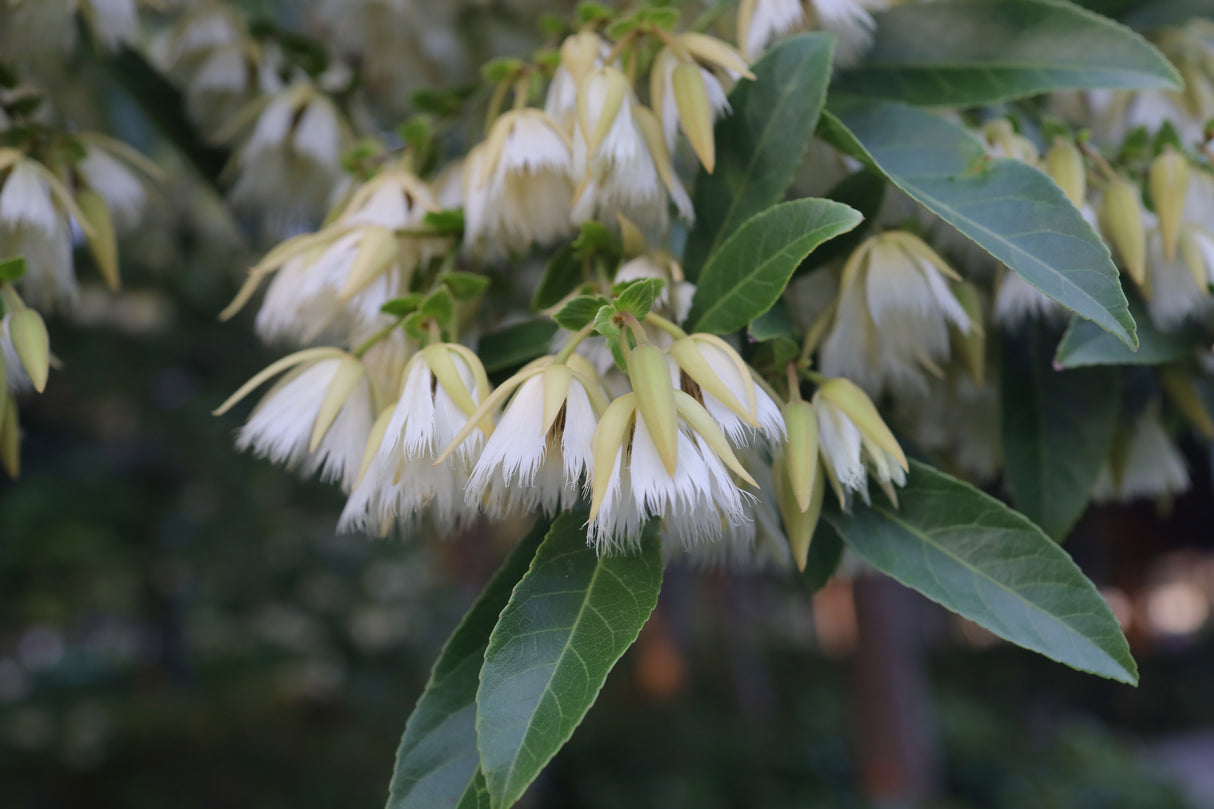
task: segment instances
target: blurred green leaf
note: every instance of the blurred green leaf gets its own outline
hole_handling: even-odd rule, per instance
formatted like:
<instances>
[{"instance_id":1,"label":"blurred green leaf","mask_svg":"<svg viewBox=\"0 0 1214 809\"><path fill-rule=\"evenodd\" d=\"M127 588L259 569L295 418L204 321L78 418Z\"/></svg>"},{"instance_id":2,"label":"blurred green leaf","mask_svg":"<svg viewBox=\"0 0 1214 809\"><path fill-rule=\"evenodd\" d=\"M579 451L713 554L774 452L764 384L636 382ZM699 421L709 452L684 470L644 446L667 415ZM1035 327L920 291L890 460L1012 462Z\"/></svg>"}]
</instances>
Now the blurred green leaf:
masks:
<instances>
[{"instance_id":1,"label":"blurred green leaf","mask_svg":"<svg viewBox=\"0 0 1214 809\"><path fill-rule=\"evenodd\" d=\"M517 367L549 352L559 326L547 318L538 318L511 325L483 335L478 343L478 353L486 371L491 374Z\"/></svg>"},{"instance_id":2,"label":"blurred green leaf","mask_svg":"<svg viewBox=\"0 0 1214 809\"><path fill-rule=\"evenodd\" d=\"M1130 290L1128 295L1130 312L1137 324L1138 349L1134 352L1113 336L1092 323L1078 318L1073 319L1058 346L1054 361L1060 368L1071 368L1096 365L1157 365L1179 360L1193 355L1195 351L1207 345L1209 340L1198 326L1187 325L1170 332L1162 332L1154 324L1137 294Z\"/></svg>"},{"instance_id":3,"label":"blurred green leaf","mask_svg":"<svg viewBox=\"0 0 1214 809\"><path fill-rule=\"evenodd\" d=\"M1050 91L1089 88L1134 89L1179 89L1181 77L1162 54L1139 35L1113 21L1069 3L1052 0L944 0L940 2L900 5L878 13L874 43L863 62L841 74L834 86L839 91L929 106L989 104Z\"/></svg>"}]
</instances>

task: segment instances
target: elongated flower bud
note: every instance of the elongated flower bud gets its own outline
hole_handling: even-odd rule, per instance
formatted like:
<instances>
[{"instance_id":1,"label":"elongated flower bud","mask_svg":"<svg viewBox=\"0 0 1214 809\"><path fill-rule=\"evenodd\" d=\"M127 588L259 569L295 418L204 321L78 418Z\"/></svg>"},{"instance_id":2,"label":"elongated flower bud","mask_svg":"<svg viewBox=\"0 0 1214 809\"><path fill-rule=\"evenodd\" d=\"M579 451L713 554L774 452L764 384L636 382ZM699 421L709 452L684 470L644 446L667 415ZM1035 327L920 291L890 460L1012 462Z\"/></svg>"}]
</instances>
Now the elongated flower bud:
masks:
<instances>
[{"instance_id":1,"label":"elongated flower bud","mask_svg":"<svg viewBox=\"0 0 1214 809\"><path fill-rule=\"evenodd\" d=\"M715 146L713 130L713 113L699 65L689 62L680 65L674 69L672 77L673 93L682 127L694 151L707 172L712 174L715 164Z\"/></svg>"},{"instance_id":2,"label":"elongated flower bud","mask_svg":"<svg viewBox=\"0 0 1214 809\"><path fill-rule=\"evenodd\" d=\"M677 415L669 370L664 353L655 346L647 344L633 349L628 358L628 373L636 397L637 407L649 430L658 453L668 473L673 475L677 465L678 453L678 434Z\"/></svg>"},{"instance_id":3,"label":"elongated flower bud","mask_svg":"<svg viewBox=\"0 0 1214 809\"><path fill-rule=\"evenodd\" d=\"M1183 216L1189 181L1188 160L1169 146L1152 163L1149 170L1149 188L1159 223L1165 257L1170 260L1174 257Z\"/></svg>"},{"instance_id":4,"label":"elongated flower bud","mask_svg":"<svg viewBox=\"0 0 1214 809\"><path fill-rule=\"evenodd\" d=\"M1146 292L1148 288L1145 269L1146 237L1139 189L1132 183L1123 179L1116 179L1106 189L1099 217L1102 231L1119 255L1125 268L1137 285Z\"/></svg>"},{"instance_id":5,"label":"elongated flower bud","mask_svg":"<svg viewBox=\"0 0 1214 809\"><path fill-rule=\"evenodd\" d=\"M785 464L791 492L799 510L803 512L809 509L815 485L821 487L821 481L817 480L819 445L819 431L816 417L809 402L795 401L785 406L783 413L788 438L785 450Z\"/></svg>"},{"instance_id":6,"label":"elongated flower bud","mask_svg":"<svg viewBox=\"0 0 1214 809\"><path fill-rule=\"evenodd\" d=\"M25 308L11 314L9 328L13 346L35 389L40 393L44 390L49 372L49 339L46 327L40 315L33 309Z\"/></svg>"},{"instance_id":7,"label":"elongated flower bud","mask_svg":"<svg viewBox=\"0 0 1214 809\"><path fill-rule=\"evenodd\" d=\"M1083 206L1086 198L1086 171L1082 154L1072 141L1064 138L1056 138L1045 156L1046 171L1077 208Z\"/></svg>"}]
</instances>

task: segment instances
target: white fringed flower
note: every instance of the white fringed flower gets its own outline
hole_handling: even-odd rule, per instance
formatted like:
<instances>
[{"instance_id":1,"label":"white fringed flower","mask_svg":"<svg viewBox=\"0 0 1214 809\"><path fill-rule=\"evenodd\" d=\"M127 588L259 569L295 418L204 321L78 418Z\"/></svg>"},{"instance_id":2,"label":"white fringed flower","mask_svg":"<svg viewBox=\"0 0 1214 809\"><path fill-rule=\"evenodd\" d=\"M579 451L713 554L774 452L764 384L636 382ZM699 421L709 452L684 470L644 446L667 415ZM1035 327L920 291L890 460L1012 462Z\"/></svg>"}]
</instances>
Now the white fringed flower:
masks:
<instances>
[{"instance_id":1,"label":"white fringed flower","mask_svg":"<svg viewBox=\"0 0 1214 809\"><path fill-rule=\"evenodd\" d=\"M811 20L816 28L834 35L836 40L835 51L835 62L844 65L852 64L862 56L871 44L875 28L875 22L869 10L870 5L880 7L884 3L866 3L861 0L811 0Z\"/></svg>"},{"instance_id":2,"label":"white fringed flower","mask_svg":"<svg viewBox=\"0 0 1214 809\"><path fill-rule=\"evenodd\" d=\"M91 133L79 135L87 150L86 155L76 166L83 187L96 192L105 202L115 221L128 229L137 223L147 202L146 180L158 180L164 175L157 166L141 154L125 144L107 137Z\"/></svg>"},{"instance_id":3,"label":"white fringed flower","mask_svg":"<svg viewBox=\"0 0 1214 809\"><path fill-rule=\"evenodd\" d=\"M731 82L742 76L753 78L742 55L720 40L700 33L684 33L671 36L669 45L659 52L650 71L650 102L661 124L668 152L675 153L677 132L681 127L702 164L711 172L715 164L714 122L729 111L727 92L721 81L722 77Z\"/></svg>"},{"instance_id":4,"label":"white fringed flower","mask_svg":"<svg viewBox=\"0 0 1214 809\"><path fill-rule=\"evenodd\" d=\"M835 378L823 383L813 397L812 405L817 417L821 455L830 481L843 508L849 507L852 493L858 493L868 503L868 478L871 474L890 498L896 503L894 487L904 485L908 468L906 458L896 440L870 400L859 387L847 379Z\"/></svg>"},{"instance_id":5,"label":"white fringed flower","mask_svg":"<svg viewBox=\"0 0 1214 809\"><path fill-rule=\"evenodd\" d=\"M965 335L971 329L968 315L947 284L961 279L936 253L918 238L906 232L891 231L870 238L852 253L844 267L839 298L833 324L823 342L820 356L823 373L829 376L847 376L874 394L887 386L919 390L925 385L925 372L938 372L938 366L950 357L950 326Z\"/></svg>"},{"instance_id":6,"label":"white fringed flower","mask_svg":"<svg viewBox=\"0 0 1214 809\"><path fill-rule=\"evenodd\" d=\"M353 484L376 411L373 387L360 360L333 347L299 351L269 366L244 385L215 412L220 416L257 387L280 373L286 373L263 397L237 435L237 447L242 450L250 449L260 456L308 475L319 472L324 480L337 482L347 491Z\"/></svg>"},{"instance_id":7,"label":"white fringed flower","mask_svg":"<svg viewBox=\"0 0 1214 809\"><path fill-rule=\"evenodd\" d=\"M661 518L665 533L686 546L720 540L726 526L746 520L744 501L749 496L736 485L730 471L751 485L756 484L738 460L722 432L702 405L689 395L673 387L665 357L653 345L642 345L632 351L628 360L633 390L610 403L594 433L594 469L588 537L602 553L635 546L648 519Z\"/></svg>"},{"instance_id":8,"label":"white fringed flower","mask_svg":"<svg viewBox=\"0 0 1214 809\"><path fill-rule=\"evenodd\" d=\"M248 110L257 114L250 134L239 148L235 160L237 178L232 189L233 200L240 205L278 212L307 212L315 209L332 195L340 175L340 159L349 137L337 107L330 98L309 82L299 81L276 93L258 101ZM239 127L248 116L248 112L237 115L226 131L216 136L222 140L230 139L230 129Z\"/></svg>"},{"instance_id":9,"label":"white fringed flower","mask_svg":"<svg viewBox=\"0 0 1214 809\"><path fill-rule=\"evenodd\" d=\"M569 139L543 111L533 109L505 112L496 120L485 143L473 148L464 164L463 195L465 218L465 247L490 257L498 257L509 251L523 251L533 244L549 244L570 231L569 212L572 196L572 154Z\"/></svg>"},{"instance_id":10,"label":"white fringed flower","mask_svg":"<svg viewBox=\"0 0 1214 809\"><path fill-rule=\"evenodd\" d=\"M755 382L749 366L725 341L715 335L694 334L674 341L668 350L680 376L680 387L702 404L734 446L750 446L761 436L773 447L784 440L784 424L779 407L765 390Z\"/></svg>"},{"instance_id":11,"label":"white fringed flower","mask_svg":"<svg viewBox=\"0 0 1214 809\"><path fill-rule=\"evenodd\" d=\"M431 344L413 356L405 368L397 401L381 413L366 443L361 479L354 487L339 522L339 531L361 530L384 534L397 521L413 526L427 514L438 531L448 534L475 514L464 505L464 488L477 453L491 429L491 420L485 419L448 453L443 450L452 443L488 393L488 380L478 357L464 346L452 344Z\"/></svg>"},{"instance_id":12,"label":"white fringed flower","mask_svg":"<svg viewBox=\"0 0 1214 809\"><path fill-rule=\"evenodd\" d=\"M420 227L426 214L439 209L427 185L408 172L395 168L379 174L355 192L332 223L317 233L294 237L275 248L250 271L249 278L223 316L230 317L248 301L263 278L275 272L255 320L258 333L267 340L290 339L307 343L326 331L370 334L389 321L379 310L384 302L406 293L413 271L445 245L443 240L400 235L396 231Z\"/></svg>"},{"instance_id":13,"label":"white fringed flower","mask_svg":"<svg viewBox=\"0 0 1214 809\"><path fill-rule=\"evenodd\" d=\"M1162 235L1158 228L1152 228L1147 235L1147 276L1149 287L1148 310L1155 325L1164 330L1170 330L1210 313L1212 309L1209 287L1214 283L1214 236L1198 226L1186 223L1181 226L1177 252L1170 260L1165 254Z\"/></svg>"},{"instance_id":14,"label":"white fringed flower","mask_svg":"<svg viewBox=\"0 0 1214 809\"><path fill-rule=\"evenodd\" d=\"M566 37L560 49L560 60L546 93L544 111L554 121L570 132L575 126L575 117L577 105L578 88L589 72L603 65L603 61L610 52L610 45L597 33L584 30Z\"/></svg>"},{"instance_id":15,"label":"white fringed flower","mask_svg":"<svg viewBox=\"0 0 1214 809\"><path fill-rule=\"evenodd\" d=\"M1137 499L1176 496L1188 490L1190 481L1183 457L1161 424L1157 405L1150 405L1143 411L1129 428L1128 434L1120 436L1113 456L1102 468L1093 489L1093 499L1097 502L1121 501L1125 502Z\"/></svg>"},{"instance_id":16,"label":"white fringed flower","mask_svg":"<svg viewBox=\"0 0 1214 809\"><path fill-rule=\"evenodd\" d=\"M27 271L19 283L23 294L32 305L43 309L58 301L69 301L74 298L77 287L73 267L69 218L63 207L73 206L67 190L42 166L9 150L0 149L0 255L25 257Z\"/></svg>"},{"instance_id":17,"label":"white fringed flower","mask_svg":"<svg viewBox=\"0 0 1214 809\"><path fill-rule=\"evenodd\" d=\"M554 363L550 357L534 362L503 385L481 406L480 413L490 412L507 396L513 394L486 443L468 481L466 494L469 505L485 507L493 515L539 508L550 514L574 505L587 489L593 464L592 439L598 418L607 406L596 371L583 358L572 354L565 363Z\"/></svg>"},{"instance_id":18,"label":"white fringed flower","mask_svg":"<svg viewBox=\"0 0 1214 809\"><path fill-rule=\"evenodd\" d=\"M654 230L663 230L668 220L668 205L672 199L682 218L691 222L694 213L689 196L674 173L659 123L651 111L636 102L623 74L612 68L600 68L589 75L581 84L578 94L578 122L573 139L573 180L579 183L574 195L572 222L579 223L590 220L611 221L621 214Z\"/></svg>"},{"instance_id":19,"label":"white fringed flower","mask_svg":"<svg viewBox=\"0 0 1214 809\"><path fill-rule=\"evenodd\" d=\"M744 56L751 61L757 59L768 44L778 36L793 30L804 23L804 14L800 0L743 0L739 3L737 25L739 46Z\"/></svg>"}]
</instances>

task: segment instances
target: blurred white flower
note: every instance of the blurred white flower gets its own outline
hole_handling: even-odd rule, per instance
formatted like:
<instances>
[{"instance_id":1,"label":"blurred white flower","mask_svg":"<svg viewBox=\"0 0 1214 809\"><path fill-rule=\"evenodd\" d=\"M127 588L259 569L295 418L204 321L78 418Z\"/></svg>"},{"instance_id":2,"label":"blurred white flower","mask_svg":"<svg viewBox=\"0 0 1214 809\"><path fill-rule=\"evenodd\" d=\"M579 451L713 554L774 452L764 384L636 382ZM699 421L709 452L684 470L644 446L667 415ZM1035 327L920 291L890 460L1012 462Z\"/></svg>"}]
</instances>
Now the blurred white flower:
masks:
<instances>
[{"instance_id":1,"label":"blurred white flower","mask_svg":"<svg viewBox=\"0 0 1214 809\"><path fill-rule=\"evenodd\" d=\"M1153 403L1146 408L1128 428L1128 432L1118 436L1113 455L1102 467L1093 489L1093 498L1096 502L1125 501L1143 498L1171 497L1188 490L1190 481L1182 454L1164 429L1160 421L1157 403Z\"/></svg>"}]
</instances>

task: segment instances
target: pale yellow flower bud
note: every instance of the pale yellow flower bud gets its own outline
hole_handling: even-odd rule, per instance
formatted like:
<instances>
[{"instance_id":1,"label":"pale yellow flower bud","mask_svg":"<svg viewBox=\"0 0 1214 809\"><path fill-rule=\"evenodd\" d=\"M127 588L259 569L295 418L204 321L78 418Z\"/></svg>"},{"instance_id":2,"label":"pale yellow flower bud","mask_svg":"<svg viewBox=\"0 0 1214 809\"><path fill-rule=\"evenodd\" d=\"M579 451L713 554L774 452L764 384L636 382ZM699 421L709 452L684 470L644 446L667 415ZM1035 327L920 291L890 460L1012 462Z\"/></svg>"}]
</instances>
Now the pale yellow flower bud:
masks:
<instances>
[{"instance_id":1,"label":"pale yellow flower bud","mask_svg":"<svg viewBox=\"0 0 1214 809\"><path fill-rule=\"evenodd\" d=\"M561 63L572 76L575 82L580 83L594 66L602 45L602 40L593 31L583 30L566 38L561 47L560 52Z\"/></svg>"},{"instance_id":2,"label":"pale yellow flower bud","mask_svg":"<svg viewBox=\"0 0 1214 809\"><path fill-rule=\"evenodd\" d=\"M783 413L787 436L785 452L785 463L791 492L799 510L803 512L809 509L814 488L822 483L818 478L819 436L817 418L809 402L798 400L785 405Z\"/></svg>"},{"instance_id":3,"label":"pale yellow flower bud","mask_svg":"<svg viewBox=\"0 0 1214 809\"><path fill-rule=\"evenodd\" d=\"M1152 163L1149 170L1149 188L1159 223L1165 257L1170 260L1175 256L1176 247L1182 221L1189 182L1189 168L1187 159L1169 146Z\"/></svg>"},{"instance_id":4,"label":"pale yellow flower bud","mask_svg":"<svg viewBox=\"0 0 1214 809\"><path fill-rule=\"evenodd\" d=\"M43 392L46 384L49 371L49 337L44 323L40 315L34 309L24 308L12 313L9 320L9 331L13 346L36 391Z\"/></svg>"},{"instance_id":5,"label":"pale yellow flower bud","mask_svg":"<svg viewBox=\"0 0 1214 809\"><path fill-rule=\"evenodd\" d=\"M1130 276L1145 294L1149 294L1145 269L1146 236L1140 194L1136 185L1120 177L1111 183L1105 192L1099 216L1102 231L1116 251Z\"/></svg>"},{"instance_id":6,"label":"pale yellow flower bud","mask_svg":"<svg viewBox=\"0 0 1214 809\"><path fill-rule=\"evenodd\" d=\"M1063 138L1056 138L1045 156L1046 171L1077 208L1083 206L1086 196L1086 170L1081 152L1071 140Z\"/></svg>"},{"instance_id":7,"label":"pale yellow flower bud","mask_svg":"<svg viewBox=\"0 0 1214 809\"><path fill-rule=\"evenodd\" d=\"M815 470L807 508L801 508L792 494L793 485L790 478L789 458L785 457L778 458L773 465L773 477L777 506L781 514L793 557L799 571L805 571L810 544L820 517L824 499L826 474L816 456L810 459Z\"/></svg>"},{"instance_id":8,"label":"pale yellow flower bud","mask_svg":"<svg viewBox=\"0 0 1214 809\"><path fill-rule=\"evenodd\" d=\"M708 173L712 173L715 165L715 144L713 132L713 114L699 64L688 62L675 67L672 76L672 88L682 127L693 150Z\"/></svg>"},{"instance_id":9,"label":"pale yellow flower bud","mask_svg":"<svg viewBox=\"0 0 1214 809\"><path fill-rule=\"evenodd\" d=\"M655 446L668 473L673 475L677 466L678 452L678 426L674 392L666 359L664 353L654 345L646 344L633 348L628 357L628 373L636 399L637 407L652 437Z\"/></svg>"},{"instance_id":10,"label":"pale yellow flower bud","mask_svg":"<svg viewBox=\"0 0 1214 809\"><path fill-rule=\"evenodd\" d=\"M88 227L86 234L90 248L102 277L111 289L118 289L121 283L118 263L116 235L110 210L103 197L94 191L86 189L78 192L75 197L75 201Z\"/></svg>"}]
</instances>

